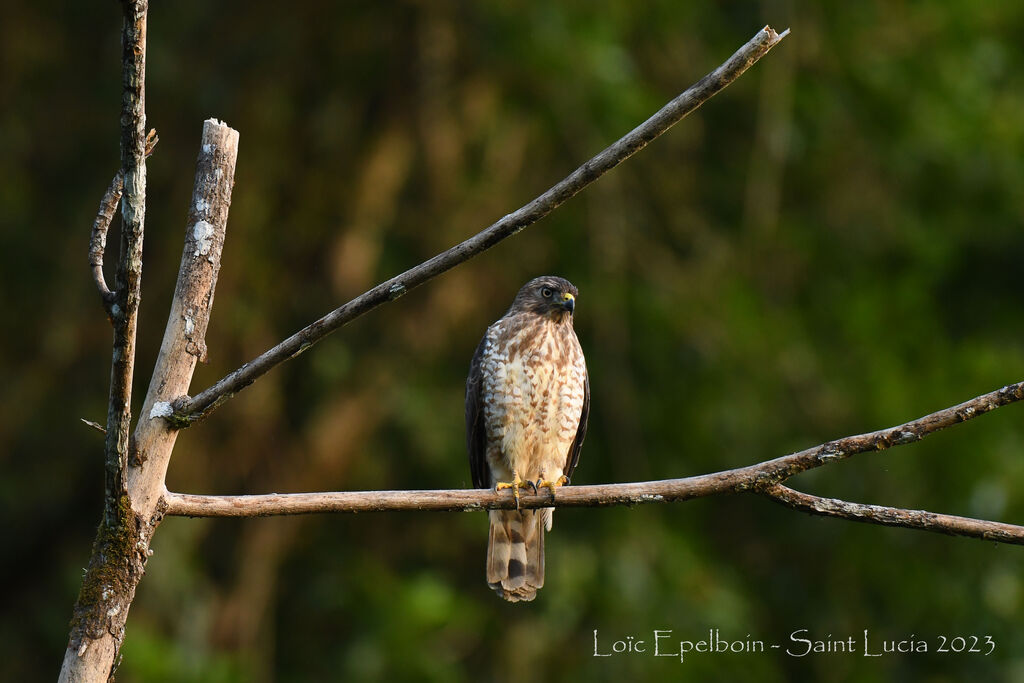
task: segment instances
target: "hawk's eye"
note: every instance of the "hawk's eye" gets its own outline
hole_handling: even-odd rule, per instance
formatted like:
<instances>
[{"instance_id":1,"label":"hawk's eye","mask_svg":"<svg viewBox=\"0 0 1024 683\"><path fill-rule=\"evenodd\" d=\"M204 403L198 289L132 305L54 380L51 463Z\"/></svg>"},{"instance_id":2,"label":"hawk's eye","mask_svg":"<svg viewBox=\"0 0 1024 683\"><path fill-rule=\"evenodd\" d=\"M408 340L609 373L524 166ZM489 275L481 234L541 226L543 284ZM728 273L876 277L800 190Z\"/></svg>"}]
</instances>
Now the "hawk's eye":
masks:
<instances>
[{"instance_id":1,"label":"hawk's eye","mask_svg":"<svg viewBox=\"0 0 1024 683\"><path fill-rule=\"evenodd\" d=\"M551 288L545 287L541 289L541 292L542 296L547 299L551 297L553 293Z\"/></svg>"}]
</instances>

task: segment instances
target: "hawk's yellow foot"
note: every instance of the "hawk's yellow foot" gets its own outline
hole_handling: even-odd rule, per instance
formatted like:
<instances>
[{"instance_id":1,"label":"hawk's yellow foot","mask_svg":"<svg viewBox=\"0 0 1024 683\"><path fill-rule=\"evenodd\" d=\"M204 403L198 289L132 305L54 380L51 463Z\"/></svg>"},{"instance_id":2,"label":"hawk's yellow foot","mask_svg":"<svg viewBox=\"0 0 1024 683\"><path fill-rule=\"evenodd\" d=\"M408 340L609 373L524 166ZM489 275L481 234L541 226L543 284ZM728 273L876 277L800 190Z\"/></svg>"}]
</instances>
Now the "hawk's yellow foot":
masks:
<instances>
[{"instance_id":1,"label":"hawk's yellow foot","mask_svg":"<svg viewBox=\"0 0 1024 683\"><path fill-rule=\"evenodd\" d=\"M505 489L512 489L512 491L515 502L516 509L520 510L520 495L519 488L525 483L531 483L529 482L525 482L519 477L518 473L513 472L513 482L497 482L494 487L495 492Z\"/></svg>"},{"instance_id":2,"label":"hawk's yellow foot","mask_svg":"<svg viewBox=\"0 0 1024 683\"><path fill-rule=\"evenodd\" d=\"M569 477L563 474L556 481L551 481L540 479L535 483L531 483L536 491L540 488L549 488L553 496L555 488L569 483Z\"/></svg>"}]
</instances>

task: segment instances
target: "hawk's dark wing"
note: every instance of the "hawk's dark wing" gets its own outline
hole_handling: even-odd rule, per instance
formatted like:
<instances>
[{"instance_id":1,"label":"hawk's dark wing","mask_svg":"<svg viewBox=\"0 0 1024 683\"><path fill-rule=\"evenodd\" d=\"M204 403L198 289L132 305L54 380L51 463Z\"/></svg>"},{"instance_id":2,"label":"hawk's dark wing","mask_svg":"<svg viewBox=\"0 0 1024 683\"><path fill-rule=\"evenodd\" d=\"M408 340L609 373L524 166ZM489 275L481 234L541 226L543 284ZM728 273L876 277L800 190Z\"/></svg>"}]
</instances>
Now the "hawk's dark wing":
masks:
<instances>
[{"instance_id":1,"label":"hawk's dark wing","mask_svg":"<svg viewBox=\"0 0 1024 683\"><path fill-rule=\"evenodd\" d=\"M491 488L489 469L486 460L486 438L484 422L482 392L482 358L486 340L486 334L477 347L472 359L466 385L465 413L466 417L466 435L472 481L475 488Z\"/></svg>"},{"instance_id":2,"label":"hawk's dark wing","mask_svg":"<svg viewBox=\"0 0 1024 683\"><path fill-rule=\"evenodd\" d=\"M563 471L566 477L571 478L573 472L578 462L583 443L586 433L588 421L590 401L589 374L585 375L584 399L579 423L576 435L569 451L568 456Z\"/></svg>"}]
</instances>

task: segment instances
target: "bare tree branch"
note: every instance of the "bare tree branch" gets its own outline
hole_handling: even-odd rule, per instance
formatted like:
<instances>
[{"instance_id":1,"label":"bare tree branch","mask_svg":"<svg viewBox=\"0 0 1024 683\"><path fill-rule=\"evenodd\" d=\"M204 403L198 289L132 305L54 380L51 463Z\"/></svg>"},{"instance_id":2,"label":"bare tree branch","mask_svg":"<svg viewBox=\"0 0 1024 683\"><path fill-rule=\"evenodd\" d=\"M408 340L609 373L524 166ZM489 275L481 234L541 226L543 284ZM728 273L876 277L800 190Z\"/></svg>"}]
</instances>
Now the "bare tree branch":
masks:
<instances>
[{"instance_id":1,"label":"bare tree branch","mask_svg":"<svg viewBox=\"0 0 1024 683\"><path fill-rule=\"evenodd\" d=\"M891 428L835 440L799 452L741 468L680 479L618 484L559 487L555 492L521 493L520 508L587 507L675 502L721 494L745 492L758 493L799 510L867 522L954 534L1008 543L1024 544L1024 527L927 512L855 504L803 494L780 484L796 474L862 453L914 442L945 428L977 417L997 408L1024 399L1024 381ZM166 514L199 517L248 517L333 512L362 512L396 510L462 511L489 509L512 509L515 505L511 493L458 489L426 491L380 491L218 496L165 493Z\"/></svg>"},{"instance_id":2,"label":"bare tree branch","mask_svg":"<svg viewBox=\"0 0 1024 683\"><path fill-rule=\"evenodd\" d=\"M100 294L104 308L113 322L111 310L115 295L108 287L103 272L103 267L107 233L123 191L123 172L118 171L101 201L99 209L91 231L89 254L89 263L94 281Z\"/></svg>"},{"instance_id":3,"label":"bare tree branch","mask_svg":"<svg viewBox=\"0 0 1024 683\"><path fill-rule=\"evenodd\" d=\"M806 494L776 483L759 491L766 497L793 509L817 515L827 516L874 524L923 530L946 534L963 536L1010 544L1024 545L1024 526L930 512L856 503Z\"/></svg>"},{"instance_id":4,"label":"bare tree branch","mask_svg":"<svg viewBox=\"0 0 1024 683\"><path fill-rule=\"evenodd\" d=\"M177 431L165 418L171 410L169 401L187 391L197 362L206 360L205 337L221 262L238 150L239 134L222 122L212 119L205 121L197 163L193 194L188 215L181 264L162 343L134 437L136 458L130 463L127 481L133 509L137 511L154 511L164 490L164 481Z\"/></svg>"},{"instance_id":5,"label":"bare tree branch","mask_svg":"<svg viewBox=\"0 0 1024 683\"><path fill-rule=\"evenodd\" d=\"M736 79L788 34L788 30L779 34L767 25L724 63L670 102L645 122L582 165L571 174L525 206L505 216L476 235L419 265L378 285L311 324L223 378L193 398L183 397L175 402L174 416L169 416L176 426L184 427L205 417L221 403L279 364L298 355L330 333L354 319L470 259L539 220L594 181L645 146Z\"/></svg>"},{"instance_id":6,"label":"bare tree branch","mask_svg":"<svg viewBox=\"0 0 1024 683\"><path fill-rule=\"evenodd\" d=\"M104 434L106 433L106 429L98 423L94 421L83 418L79 418L81 422L90 427Z\"/></svg>"},{"instance_id":7,"label":"bare tree branch","mask_svg":"<svg viewBox=\"0 0 1024 683\"><path fill-rule=\"evenodd\" d=\"M121 251L115 278L115 298L111 306L114 334L112 368L105 448L106 460L105 515L107 526L113 526L118 522L117 502L124 491L124 468L127 458L131 413L131 393L134 364L138 310L140 302L146 183L145 144L145 72L147 0L127 1L123 2L122 61L123 86L121 122L121 156L124 191L122 203Z\"/></svg>"},{"instance_id":8,"label":"bare tree branch","mask_svg":"<svg viewBox=\"0 0 1024 683\"><path fill-rule=\"evenodd\" d=\"M100 294L102 303L112 323L114 319L112 308L117 296L108 288L103 271L107 234L123 192L124 173L120 169L115 175L102 200L90 234L89 263L94 281ZM146 136L144 156L148 158L152 153L159 139L154 128Z\"/></svg>"},{"instance_id":9,"label":"bare tree branch","mask_svg":"<svg viewBox=\"0 0 1024 683\"><path fill-rule=\"evenodd\" d=\"M187 390L195 365L206 350L204 341L223 246L237 154L238 134L223 123L210 120L204 126L191 205L189 209L181 265L162 344L140 418L132 440L132 461L127 464L121 490L112 503L117 515L113 523L102 522L73 617L70 641L61 675L63 681L105 681L116 667L127 615L146 565L151 537L163 516L162 492L169 459L178 432L162 417L171 410L168 400Z\"/></svg>"},{"instance_id":10,"label":"bare tree branch","mask_svg":"<svg viewBox=\"0 0 1024 683\"><path fill-rule=\"evenodd\" d=\"M147 0L122 0L122 91L121 124L121 174L123 178L122 222L120 254L108 313L114 327L111 377L104 451L104 510L94 543L91 557L73 613L69 641L60 674L60 681L106 680L115 668L123 632L122 608L125 613L132 597L125 599L124 572L136 565L129 560L138 553L129 547L133 530L127 501L125 476L131 419L131 398L141 280L146 190L145 142L145 76Z\"/></svg>"}]
</instances>

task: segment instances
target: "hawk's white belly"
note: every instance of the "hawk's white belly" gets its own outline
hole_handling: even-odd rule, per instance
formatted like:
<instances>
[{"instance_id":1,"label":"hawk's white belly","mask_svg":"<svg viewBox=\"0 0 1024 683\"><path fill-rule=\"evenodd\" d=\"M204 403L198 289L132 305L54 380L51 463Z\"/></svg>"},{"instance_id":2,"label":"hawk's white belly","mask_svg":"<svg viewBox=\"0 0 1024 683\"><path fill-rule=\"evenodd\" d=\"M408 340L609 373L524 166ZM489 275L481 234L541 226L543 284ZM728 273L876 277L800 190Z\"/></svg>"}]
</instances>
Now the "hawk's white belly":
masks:
<instances>
[{"instance_id":1,"label":"hawk's white belly","mask_svg":"<svg viewBox=\"0 0 1024 683\"><path fill-rule=\"evenodd\" d=\"M524 480L556 480L562 473L578 428L583 406L586 369L578 342L572 329L546 320L523 328L517 336L506 336L504 326L509 321L503 320L489 328L484 356L482 397L487 441L487 461L491 471L492 485L499 481L511 481L517 475Z\"/></svg>"}]
</instances>

